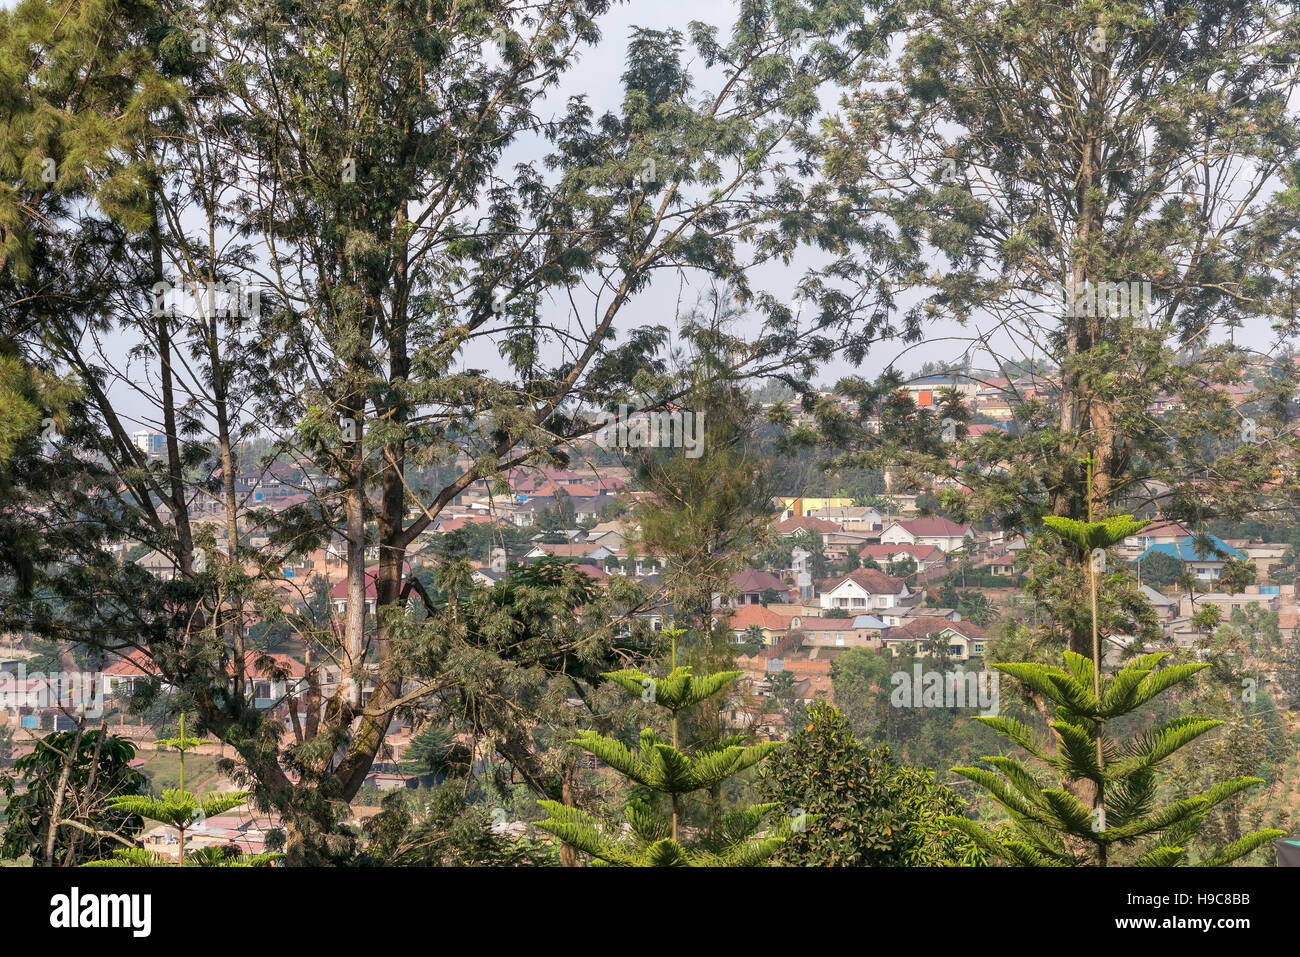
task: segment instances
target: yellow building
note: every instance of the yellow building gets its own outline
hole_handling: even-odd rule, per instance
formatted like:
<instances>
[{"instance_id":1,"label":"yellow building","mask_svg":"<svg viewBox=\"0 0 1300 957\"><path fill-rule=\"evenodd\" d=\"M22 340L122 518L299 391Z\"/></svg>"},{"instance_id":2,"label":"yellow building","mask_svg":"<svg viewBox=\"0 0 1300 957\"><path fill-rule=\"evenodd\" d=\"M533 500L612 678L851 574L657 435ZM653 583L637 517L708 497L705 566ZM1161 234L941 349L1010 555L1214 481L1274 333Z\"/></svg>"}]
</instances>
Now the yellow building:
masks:
<instances>
[{"instance_id":1,"label":"yellow building","mask_svg":"<svg viewBox=\"0 0 1300 957\"><path fill-rule=\"evenodd\" d=\"M781 520L804 516L809 511L831 507L849 507L853 505L853 499L846 497L780 497L778 501L782 509Z\"/></svg>"}]
</instances>

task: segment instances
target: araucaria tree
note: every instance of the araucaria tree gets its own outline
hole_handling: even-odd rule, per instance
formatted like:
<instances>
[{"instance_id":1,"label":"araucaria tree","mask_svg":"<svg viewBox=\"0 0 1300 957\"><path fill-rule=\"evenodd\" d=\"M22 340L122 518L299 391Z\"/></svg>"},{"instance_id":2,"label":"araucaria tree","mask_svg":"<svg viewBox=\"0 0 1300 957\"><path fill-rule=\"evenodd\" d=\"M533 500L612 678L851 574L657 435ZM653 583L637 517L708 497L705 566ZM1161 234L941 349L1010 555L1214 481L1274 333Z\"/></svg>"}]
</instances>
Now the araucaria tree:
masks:
<instances>
[{"instance_id":1,"label":"araucaria tree","mask_svg":"<svg viewBox=\"0 0 1300 957\"><path fill-rule=\"evenodd\" d=\"M1177 718L1121 744L1106 736L1106 724L1132 712L1168 688L1186 681L1210 664L1183 664L1157 668L1167 653L1145 654L1132 659L1116 673L1102 677L1100 697L1093 689L1096 678L1090 659L1066 650L1064 668L1029 662L993 665L1056 705L1055 749L1049 749L1027 725L1005 716L977 716L1065 781L1088 780L1099 796L1092 806L1077 799L1066 787L1045 787L1036 773L1016 758L1001 756L984 757L998 772L968 767L953 770L986 788L1011 817L1014 835L992 834L965 817L949 816L945 822L966 832L990 857L1025 866L1121 865L1170 866L1187 863L1213 867L1233 862L1286 832L1266 829L1245 835L1205 859L1190 861L1186 846L1214 806L1264 780L1246 775L1219 782L1203 793L1156 807L1159 763L1223 721L1187 717Z\"/></svg>"},{"instance_id":2,"label":"araucaria tree","mask_svg":"<svg viewBox=\"0 0 1300 957\"><path fill-rule=\"evenodd\" d=\"M159 740L156 744L177 750L180 754L178 787L164 790L161 797L146 795L121 795L109 799L109 806L116 811L159 823L175 829L178 837L178 865L186 866L186 832L205 826L206 818L218 815L246 804L252 792L242 791L197 795L184 789L184 754L202 744L201 739L186 736L184 717L182 713L178 737ZM141 848L117 849L111 858L92 863L101 866L152 866L163 862L157 856ZM244 863L265 864L281 855L274 853L244 856ZM198 860L207 863L214 863L212 854L202 854Z\"/></svg>"},{"instance_id":3,"label":"araucaria tree","mask_svg":"<svg viewBox=\"0 0 1300 957\"><path fill-rule=\"evenodd\" d=\"M945 821L968 834L990 856L1021 865L1129 864L1164 867L1190 862L1187 846L1214 807L1263 779L1241 775L1215 784L1203 793L1158 806L1158 766L1178 750L1225 722L1191 716L1175 717L1122 744L1107 734L1107 724L1131 713L1167 689L1187 681L1211 663L1190 663L1159 667L1168 653L1141 654L1109 676L1102 673L1095 612L1092 619L1093 658L1065 649L1064 668L1035 662L999 663L994 666L1055 707L1055 720L1048 723L1056 743L1051 750L1030 726L1008 716L977 716L1061 778L1061 787L1046 787L1032 770L1014 757L984 756L1000 775L984 768L960 767L953 770L986 788L1011 816L1014 835L992 835L965 817L949 816ZM1050 517L1050 528L1090 555L1092 609L1097 605L1097 568L1106 550L1143 525L1124 515L1104 522L1085 523ZM1263 830L1244 835L1196 864L1227 865L1286 832Z\"/></svg>"},{"instance_id":4,"label":"araucaria tree","mask_svg":"<svg viewBox=\"0 0 1300 957\"><path fill-rule=\"evenodd\" d=\"M662 679L631 668L605 676L645 702L666 709L671 715L670 740L664 740L649 728L642 731L636 751L619 740L590 731L572 741L636 784L668 799L671 816L658 815L648 801L635 793L627 802L620 823L600 822L585 811L552 801L541 802L550 816L538 825L568 845L591 856L596 863L627 866L756 866L770 858L796 828L806 827L812 816L781 817L779 803L758 804L725 813L716 829L688 840L682 825L683 803L691 793L710 790L730 777L759 763L781 745L777 741L744 745L745 735L736 735L697 747L682 746L678 740L678 714L727 690L743 673L736 671L696 676L689 667L675 665L675 643L683 630L670 628L666 633L673 642L672 671ZM621 834L621 822L630 828L628 836Z\"/></svg>"},{"instance_id":5,"label":"araucaria tree","mask_svg":"<svg viewBox=\"0 0 1300 957\"><path fill-rule=\"evenodd\" d=\"M1298 328L1300 124L1292 105L1300 85L1300 37L1296 3L1255 0L1198 3L917 0L900 6L898 56L862 66L839 121L825 133L825 158L845 201L898 234L900 265L917 291L903 327L909 334L938 321L967 347L966 361L990 370L980 388L999 389L1013 416L1007 428L971 430L969 410L945 397L937 414L900 395L901 373L842 384L860 410L852 415L824 403L823 426L837 448L854 448L839 463L890 468L893 488L935 491L950 516L985 520L1029 541L1022 559L1042 619L1010 626L1012 640L1044 665L1058 666L1061 646L1095 666L1090 682L1102 683L1097 642L1124 656L1165 639L1133 575L1111 568L1102 589L1095 588L1091 550L1041 531L1044 515L1082 523L1125 514L1171 518L1199 534L1210 521L1292 514L1300 496L1300 442L1292 416L1298 369L1276 355ZM1089 807L1097 782L1066 776L1071 798ZM1028 686L1029 695L1049 722L1055 703Z\"/></svg>"}]
</instances>

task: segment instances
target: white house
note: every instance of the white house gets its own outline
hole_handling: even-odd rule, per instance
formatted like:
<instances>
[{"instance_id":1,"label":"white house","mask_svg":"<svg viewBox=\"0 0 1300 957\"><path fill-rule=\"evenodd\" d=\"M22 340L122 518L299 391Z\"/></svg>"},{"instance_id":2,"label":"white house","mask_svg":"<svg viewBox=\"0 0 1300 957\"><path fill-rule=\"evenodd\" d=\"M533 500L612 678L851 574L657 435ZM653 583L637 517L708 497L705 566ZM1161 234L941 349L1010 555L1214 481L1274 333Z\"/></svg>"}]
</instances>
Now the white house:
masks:
<instances>
[{"instance_id":1,"label":"white house","mask_svg":"<svg viewBox=\"0 0 1300 957\"><path fill-rule=\"evenodd\" d=\"M878 509L868 506L826 506L821 508L811 509L807 512L809 516L834 522L844 531L871 531L882 527L884 523L884 516Z\"/></svg>"},{"instance_id":2,"label":"white house","mask_svg":"<svg viewBox=\"0 0 1300 957\"><path fill-rule=\"evenodd\" d=\"M927 644L932 654L936 644L942 647L949 657L962 663L973 657L983 657L987 635L984 629L969 622L955 621L933 616L917 616L885 633L884 643L895 655L906 652L914 653L926 650Z\"/></svg>"},{"instance_id":3,"label":"white house","mask_svg":"<svg viewBox=\"0 0 1300 957\"><path fill-rule=\"evenodd\" d=\"M959 524L943 517L928 517L892 522L881 534L880 543L890 545L933 545L945 553L957 551L976 538L970 524Z\"/></svg>"},{"instance_id":4,"label":"white house","mask_svg":"<svg viewBox=\"0 0 1300 957\"><path fill-rule=\"evenodd\" d=\"M589 560L594 563L602 561L614 553L611 549L599 543L585 542L571 542L563 544L539 543L524 555L524 559L530 561L553 557Z\"/></svg>"},{"instance_id":5,"label":"white house","mask_svg":"<svg viewBox=\"0 0 1300 957\"><path fill-rule=\"evenodd\" d=\"M905 582L873 569L857 569L848 575L826 583L821 590L820 603L824 610L842 609L856 615L893 608L903 603L911 594Z\"/></svg>"},{"instance_id":6,"label":"white house","mask_svg":"<svg viewBox=\"0 0 1300 957\"><path fill-rule=\"evenodd\" d=\"M290 693L300 695L306 692L306 669L303 664L284 654L249 651L245 653L243 674L246 682L246 692L258 709L269 707L280 702ZM149 658L138 652L133 653L110 664L97 676L101 682L101 700L111 700L115 693L131 694L137 683L151 681L157 677L158 669ZM162 687L165 691L172 686L162 681ZM233 674L233 669L228 665L229 673Z\"/></svg>"}]
</instances>

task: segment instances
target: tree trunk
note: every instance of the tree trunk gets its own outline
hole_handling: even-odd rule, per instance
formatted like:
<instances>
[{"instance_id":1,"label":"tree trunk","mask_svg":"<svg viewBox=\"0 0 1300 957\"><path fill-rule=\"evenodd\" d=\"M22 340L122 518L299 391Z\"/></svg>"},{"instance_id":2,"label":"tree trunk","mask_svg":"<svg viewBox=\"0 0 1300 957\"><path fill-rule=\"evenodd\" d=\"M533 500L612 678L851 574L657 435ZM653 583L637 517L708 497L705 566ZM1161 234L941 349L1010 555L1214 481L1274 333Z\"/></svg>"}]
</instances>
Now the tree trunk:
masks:
<instances>
[{"instance_id":1,"label":"tree trunk","mask_svg":"<svg viewBox=\"0 0 1300 957\"><path fill-rule=\"evenodd\" d=\"M577 808L577 800L575 783L576 765L572 760L564 762L561 768L561 803L567 807ZM560 852L561 867L581 867L578 852L566 843L561 843Z\"/></svg>"}]
</instances>

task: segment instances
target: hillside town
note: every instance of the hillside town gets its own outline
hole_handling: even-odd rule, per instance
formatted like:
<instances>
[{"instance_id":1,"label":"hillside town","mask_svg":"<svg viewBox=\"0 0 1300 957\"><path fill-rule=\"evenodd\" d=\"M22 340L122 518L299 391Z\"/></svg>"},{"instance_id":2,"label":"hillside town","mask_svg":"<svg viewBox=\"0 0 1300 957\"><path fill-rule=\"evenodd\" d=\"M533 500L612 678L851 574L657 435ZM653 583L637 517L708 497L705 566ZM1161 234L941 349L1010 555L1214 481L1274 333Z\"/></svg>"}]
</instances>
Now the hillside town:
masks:
<instances>
[{"instance_id":1,"label":"hillside town","mask_svg":"<svg viewBox=\"0 0 1300 957\"><path fill-rule=\"evenodd\" d=\"M1300 0L1204 0L1196 5L1105 0L664 0L656 5L598 0L0 0L0 875L9 908L62 945L155 938L174 950L234 901L238 941L340 946L340 926L388 943L373 918L423 914L429 893L393 868L465 868L456 917L492 913L493 944L537 921L500 922L500 910L590 922L651 899L663 927L693 911L686 868L774 868L763 889L824 878L918 926L970 899L968 869L999 869L968 924L1014 946L1133 929L1239 930L1286 915L1272 871L1300 861ZM747 882L730 880L737 902L709 901L720 918L753 910Z\"/></svg>"},{"instance_id":2,"label":"hillside town","mask_svg":"<svg viewBox=\"0 0 1300 957\"><path fill-rule=\"evenodd\" d=\"M1025 536L922 512L922 495L886 492L868 497L785 495L772 497L767 518L772 546L755 555L712 595L712 623L735 642L738 667L745 673L724 713L734 727L775 741L788 738L787 715L775 698L805 706L836 703L832 679L838 658L852 649L871 649L906 663L934 653L960 670L982 670L986 642L1001 620L1034 614L1032 599L1023 592ZM567 468L521 469L507 474L508 490L494 479L471 482L411 544L402 573L411 578L434 568L451 536L474 534L469 563L476 588L492 589L517 567L539 562L563 563L605 591L616 577L636 582L648 598L625 615L655 633L673 626L675 612L662 586L673 570L667 559L645 550L628 507L648 497L626 464L592 464L580 453ZM1160 576L1140 586L1158 621L1162 640L1141 642L1136 635L1106 634L1107 661L1172 647L1195 651L1206 630L1197 613L1212 607L1225 622L1240 613L1273 615L1282 641L1297 642L1296 549L1288 542L1209 534L1154 514L1144 528L1119 542L1113 553L1142 579L1143 563L1160 565ZM158 730L129 712L133 692L160 679L161 671L146 653L136 652L108 661L81 681L57 683L26 667L37 654L21 634L0 638L0 717L15 732L13 757L31 753L34 731L75 727L74 715L93 708L116 732L146 744ZM307 709L337 693L345 676L338 660L322 660L305 636L280 631L277 642L245 654L251 704L278 722L287 743L312 719ZM898 391L922 410L955 400L972 413L971 436L1009 427L1013 400L1051 397L1052 372L1016 380L925 375ZM255 530L288 510L330 493L330 481L308 461L275 460L235 476L251 547L274 550ZM346 547L341 539L309 552L285 554L273 587L285 615L301 615L316 600L336 630L348 601ZM401 773L403 750L422 723L416 714L395 718L381 754L365 783L378 791L417 786L418 778ZM165 583L179 574L175 562L159 552L123 540L114 551ZM217 550L223 549L224 516L216 501L194 509L195 523L209 523ZM212 840L236 840L261 849L244 824L212 821ZM131 439L149 457L163 455L162 435L145 429ZM975 614L945 605L944 595L980 594ZM366 614L375 615L377 565L366 568ZM1232 562L1251 575L1224 588L1219 579ZM821 396L853 412L852 404L826 392ZM245 622L246 637L257 632L256 617ZM205 750L222 751L215 740Z\"/></svg>"}]
</instances>

